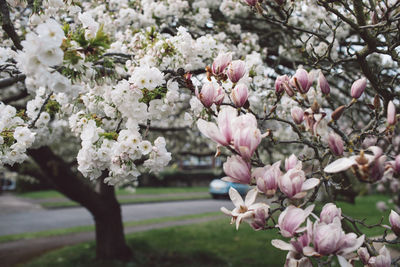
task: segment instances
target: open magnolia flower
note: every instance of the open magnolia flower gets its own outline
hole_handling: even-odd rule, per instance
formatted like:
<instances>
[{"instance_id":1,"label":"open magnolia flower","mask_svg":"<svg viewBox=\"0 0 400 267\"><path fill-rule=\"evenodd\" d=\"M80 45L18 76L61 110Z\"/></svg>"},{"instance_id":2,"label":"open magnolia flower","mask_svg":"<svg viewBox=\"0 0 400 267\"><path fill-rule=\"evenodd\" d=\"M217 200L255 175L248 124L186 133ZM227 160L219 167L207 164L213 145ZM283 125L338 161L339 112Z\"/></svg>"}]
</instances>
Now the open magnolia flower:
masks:
<instances>
[{"instance_id":1,"label":"open magnolia flower","mask_svg":"<svg viewBox=\"0 0 400 267\"><path fill-rule=\"evenodd\" d=\"M260 214L268 215L269 206L264 203L254 203L256 199L257 195L257 189L255 188L249 191L246 196L244 202L240 195L232 186L229 190L229 194L230 198L235 206L235 208L231 211L230 211L224 207L220 208L222 212L232 217L231 224L236 223L236 229L238 229L241 222L244 221L249 222L247 223L252 224L257 216L257 222L260 218L259 217ZM259 211L262 210L262 212Z\"/></svg>"},{"instance_id":2,"label":"open magnolia flower","mask_svg":"<svg viewBox=\"0 0 400 267\"><path fill-rule=\"evenodd\" d=\"M357 177L360 181L369 182L374 182L380 180L383 176L385 169L384 164L387 156L383 155L382 149L376 146L371 146L366 150L372 151L373 155L366 154L362 150L359 155L348 157L350 158L341 158L333 162L324 168L325 173L335 173L347 170L347 169L351 168Z\"/></svg>"},{"instance_id":3,"label":"open magnolia flower","mask_svg":"<svg viewBox=\"0 0 400 267\"><path fill-rule=\"evenodd\" d=\"M307 229L304 227L300 227L301 225L311 213L315 205L311 205L304 210L300 208L290 205L280 214L277 227L279 227L282 236L287 237L292 237L298 233L304 232Z\"/></svg>"}]
</instances>

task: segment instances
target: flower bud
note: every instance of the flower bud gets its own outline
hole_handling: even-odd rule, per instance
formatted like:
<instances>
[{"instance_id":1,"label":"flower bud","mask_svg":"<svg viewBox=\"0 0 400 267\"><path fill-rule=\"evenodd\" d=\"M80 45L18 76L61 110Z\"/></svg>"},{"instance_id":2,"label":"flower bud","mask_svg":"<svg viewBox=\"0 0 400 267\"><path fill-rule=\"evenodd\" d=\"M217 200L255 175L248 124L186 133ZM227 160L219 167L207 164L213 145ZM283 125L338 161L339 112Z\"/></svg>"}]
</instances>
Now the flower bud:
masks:
<instances>
[{"instance_id":1,"label":"flower bud","mask_svg":"<svg viewBox=\"0 0 400 267\"><path fill-rule=\"evenodd\" d=\"M306 70L302 69L298 69L292 79L292 83L300 93L304 94L308 92L308 91L311 86L311 84L309 80L309 76Z\"/></svg>"},{"instance_id":2,"label":"flower bud","mask_svg":"<svg viewBox=\"0 0 400 267\"><path fill-rule=\"evenodd\" d=\"M223 169L226 175L230 176L228 177L224 177L223 180L233 182L239 183L246 184L250 183L251 179L250 164L248 163L239 156L238 155L234 155L227 158L226 162L223 165Z\"/></svg>"},{"instance_id":3,"label":"flower bud","mask_svg":"<svg viewBox=\"0 0 400 267\"><path fill-rule=\"evenodd\" d=\"M286 75L281 75L283 76L278 76L275 81L275 89L277 94L279 94L283 92L284 90L283 84L289 82L289 77Z\"/></svg>"},{"instance_id":4,"label":"flower bud","mask_svg":"<svg viewBox=\"0 0 400 267\"><path fill-rule=\"evenodd\" d=\"M245 84L241 83L238 83L234 88L231 93L231 97L233 102L235 106L239 108L243 106L246 102L248 98L248 88Z\"/></svg>"},{"instance_id":5,"label":"flower bud","mask_svg":"<svg viewBox=\"0 0 400 267\"><path fill-rule=\"evenodd\" d=\"M340 219L341 219L341 209L336 206L335 204L331 203L327 203L323 208L320 214L320 218L321 222L328 224L332 223L334 218L337 217Z\"/></svg>"},{"instance_id":6,"label":"flower bud","mask_svg":"<svg viewBox=\"0 0 400 267\"><path fill-rule=\"evenodd\" d=\"M246 70L244 61L240 60L234 60L236 61L232 61L228 68L227 74L229 78L233 83L237 83L244 75ZM254 1L257 2L257 0Z\"/></svg>"},{"instance_id":7,"label":"flower bud","mask_svg":"<svg viewBox=\"0 0 400 267\"><path fill-rule=\"evenodd\" d=\"M351 95L354 99L358 99L363 93L366 87L367 81L365 77L355 81L352 85L351 90Z\"/></svg>"},{"instance_id":8,"label":"flower bud","mask_svg":"<svg viewBox=\"0 0 400 267\"><path fill-rule=\"evenodd\" d=\"M231 53L219 53L219 55L215 58L211 68L213 74L215 75L219 75L223 73L226 67L230 64L232 60L232 56Z\"/></svg>"},{"instance_id":9,"label":"flower bud","mask_svg":"<svg viewBox=\"0 0 400 267\"><path fill-rule=\"evenodd\" d=\"M318 83L320 88L323 94L328 95L330 92L330 87L327 80L326 79L322 72L322 71L319 72L319 76Z\"/></svg>"},{"instance_id":10,"label":"flower bud","mask_svg":"<svg viewBox=\"0 0 400 267\"><path fill-rule=\"evenodd\" d=\"M221 105L224 99L225 95L223 88L220 86L219 85L215 92L214 103L217 105Z\"/></svg>"},{"instance_id":11,"label":"flower bud","mask_svg":"<svg viewBox=\"0 0 400 267\"><path fill-rule=\"evenodd\" d=\"M387 121L389 125L395 125L397 120L396 117L396 109L392 101L389 101L387 109Z\"/></svg>"},{"instance_id":12,"label":"flower bud","mask_svg":"<svg viewBox=\"0 0 400 267\"><path fill-rule=\"evenodd\" d=\"M205 107L209 108L214 103L215 93L215 89L212 83L205 83L202 88L200 93L196 87L196 92L195 92L197 97Z\"/></svg>"},{"instance_id":13,"label":"flower bud","mask_svg":"<svg viewBox=\"0 0 400 267\"><path fill-rule=\"evenodd\" d=\"M343 105L339 107L332 113L331 117L332 119L333 120L338 120L341 116L342 115L346 108L347 107Z\"/></svg>"},{"instance_id":14,"label":"flower bud","mask_svg":"<svg viewBox=\"0 0 400 267\"><path fill-rule=\"evenodd\" d=\"M343 150L344 151L342 138L338 135L334 133L330 133L328 137L328 144L333 154L335 154L336 156L340 156L343 154Z\"/></svg>"},{"instance_id":15,"label":"flower bud","mask_svg":"<svg viewBox=\"0 0 400 267\"><path fill-rule=\"evenodd\" d=\"M364 265L367 265L369 260L370 256L368 252L367 248L363 247L360 247L357 251L357 253L360 258L360 259Z\"/></svg>"},{"instance_id":16,"label":"flower bud","mask_svg":"<svg viewBox=\"0 0 400 267\"><path fill-rule=\"evenodd\" d=\"M297 124L301 124L303 122L304 118L304 111L299 107L296 106L291 109L291 115L293 119L293 121Z\"/></svg>"},{"instance_id":17,"label":"flower bud","mask_svg":"<svg viewBox=\"0 0 400 267\"><path fill-rule=\"evenodd\" d=\"M299 161L297 157L293 154L289 157L290 158L285 159L285 170L287 171L291 169L296 167L299 163Z\"/></svg>"},{"instance_id":18,"label":"flower bud","mask_svg":"<svg viewBox=\"0 0 400 267\"><path fill-rule=\"evenodd\" d=\"M398 236L400 237L400 215L394 211L392 209L389 218L389 223L390 221L392 231Z\"/></svg>"}]
</instances>

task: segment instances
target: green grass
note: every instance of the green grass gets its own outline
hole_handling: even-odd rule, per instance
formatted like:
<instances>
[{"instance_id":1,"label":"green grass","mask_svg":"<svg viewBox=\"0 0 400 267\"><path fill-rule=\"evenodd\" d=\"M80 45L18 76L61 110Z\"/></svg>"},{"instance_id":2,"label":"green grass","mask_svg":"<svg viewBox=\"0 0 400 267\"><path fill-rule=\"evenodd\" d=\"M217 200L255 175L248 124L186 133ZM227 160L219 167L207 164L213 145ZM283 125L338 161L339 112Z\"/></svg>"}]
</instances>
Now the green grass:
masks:
<instances>
[{"instance_id":1,"label":"green grass","mask_svg":"<svg viewBox=\"0 0 400 267\"><path fill-rule=\"evenodd\" d=\"M141 187L136 189L136 193L126 189L121 189L117 190L117 195L134 195L149 194L153 194L157 195L157 194L180 193L203 192L208 192L208 187ZM39 191L23 193L18 194L18 196L23 197L35 199L56 198L63 198L63 195L57 191L53 190L42 190L44 191Z\"/></svg>"},{"instance_id":2,"label":"green grass","mask_svg":"<svg viewBox=\"0 0 400 267\"><path fill-rule=\"evenodd\" d=\"M0 236L0 243L9 242L23 239L24 240L36 238L53 236L69 234L83 232L94 231L94 225L88 225L86 226L81 226L62 229L57 229L37 232ZM151 224L155 224L176 221L192 219L208 217L219 215L222 213L218 212L206 212L208 213L194 214L192 215L174 216L137 221L125 222L123 227L131 227L144 225Z\"/></svg>"},{"instance_id":3,"label":"green grass","mask_svg":"<svg viewBox=\"0 0 400 267\"><path fill-rule=\"evenodd\" d=\"M94 242L86 243L68 247L49 253L25 265L30 267L41 266L73 267L86 266L175 266L282 266L286 252L275 249L270 244L271 239L278 238L276 229L264 232L254 232L247 224L243 224L237 232L227 217L220 220L187 226L172 227L127 235L128 242L135 254L135 260L129 263L96 261Z\"/></svg>"},{"instance_id":4,"label":"green grass","mask_svg":"<svg viewBox=\"0 0 400 267\"><path fill-rule=\"evenodd\" d=\"M95 244L91 242L68 247L48 253L24 266L99 266L224 266L282 266L285 260L286 253L271 246L271 240L277 238L282 239L276 229L265 231L254 231L245 222L241 225L239 231L236 231L233 225L229 225L229 218L187 226L173 227L131 234L127 235L127 239L135 254L135 260L129 263L111 262L101 262L95 260ZM376 201L387 201L389 197L378 195L364 197L357 197L355 205L339 201L337 205L342 208L343 213L358 219L366 219L366 224L373 224L378 222L383 215L383 223L387 224L390 210L382 213L375 208ZM364 229L360 227L370 237L383 234L383 228L371 229ZM317 206L316 211L320 210L322 205Z\"/></svg>"},{"instance_id":5,"label":"green grass","mask_svg":"<svg viewBox=\"0 0 400 267\"><path fill-rule=\"evenodd\" d=\"M212 197L209 195L205 195L203 196L166 196L162 197L146 198L124 199L118 199L118 202L121 204L149 203L158 202L175 201L194 200L209 199ZM79 204L75 202L71 201L60 202L56 201L58 202L45 202L40 204L42 207L47 208L61 208L74 207L79 206Z\"/></svg>"}]
</instances>

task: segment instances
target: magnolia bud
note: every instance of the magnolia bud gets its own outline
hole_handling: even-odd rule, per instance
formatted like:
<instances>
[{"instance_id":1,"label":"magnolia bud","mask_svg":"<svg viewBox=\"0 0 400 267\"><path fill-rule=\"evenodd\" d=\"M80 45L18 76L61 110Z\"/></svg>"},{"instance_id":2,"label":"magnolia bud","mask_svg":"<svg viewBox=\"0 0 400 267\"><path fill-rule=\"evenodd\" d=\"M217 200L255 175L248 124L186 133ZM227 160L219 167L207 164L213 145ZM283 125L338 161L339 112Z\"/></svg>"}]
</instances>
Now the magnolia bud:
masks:
<instances>
[{"instance_id":1,"label":"magnolia bud","mask_svg":"<svg viewBox=\"0 0 400 267\"><path fill-rule=\"evenodd\" d=\"M212 72L214 75L218 75L224 72L225 68L230 64L232 60L232 56L231 53L220 53L214 60L214 61L211 68Z\"/></svg>"},{"instance_id":2,"label":"magnolia bud","mask_svg":"<svg viewBox=\"0 0 400 267\"><path fill-rule=\"evenodd\" d=\"M337 218L341 219L341 209L336 207L336 205L332 203L328 203L326 204L325 204L320 214L320 218L321 222L328 224L332 223L335 217L339 217Z\"/></svg>"},{"instance_id":3,"label":"magnolia bud","mask_svg":"<svg viewBox=\"0 0 400 267\"><path fill-rule=\"evenodd\" d=\"M364 265L367 265L370 258L370 256L368 252L367 248L363 247L360 247L357 251L358 256L359 254L360 259Z\"/></svg>"},{"instance_id":4,"label":"magnolia bud","mask_svg":"<svg viewBox=\"0 0 400 267\"><path fill-rule=\"evenodd\" d=\"M292 79L292 83L300 93L304 94L307 93L310 87L309 84L311 85L309 82L309 77L307 71L303 69L298 69Z\"/></svg>"},{"instance_id":5,"label":"magnolia bud","mask_svg":"<svg viewBox=\"0 0 400 267\"><path fill-rule=\"evenodd\" d=\"M289 81L289 77L286 75L281 75L283 76L278 76L275 81L275 89L277 94L279 94L283 92L284 90L284 86L283 88L284 83L288 83Z\"/></svg>"},{"instance_id":6,"label":"magnolia bud","mask_svg":"<svg viewBox=\"0 0 400 267\"><path fill-rule=\"evenodd\" d=\"M301 124L303 122L304 118L304 111L299 107L296 106L291 109L291 115L293 119L293 121L297 124Z\"/></svg>"},{"instance_id":7,"label":"magnolia bud","mask_svg":"<svg viewBox=\"0 0 400 267\"><path fill-rule=\"evenodd\" d=\"M365 77L355 81L352 85L351 90L351 95L354 99L358 99L363 93L366 87L367 81Z\"/></svg>"},{"instance_id":8,"label":"magnolia bud","mask_svg":"<svg viewBox=\"0 0 400 267\"><path fill-rule=\"evenodd\" d=\"M396 109L392 101L389 101L387 109L387 121L389 125L395 125L397 120L396 117Z\"/></svg>"},{"instance_id":9,"label":"magnolia bud","mask_svg":"<svg viewBox=\"0 0 400 267\"><path fill-rule=\"evenodd\" d=\"M225 95L223 88L220 86L219 85L215 92L214 103L217 105L221 105L224 99Z\"/></svg>"},{"instance_id":10,"label":"magnolia bud","mask_svg":"<svg viewBox=\"0 0 400 267\"><path fill-rule=\"evenodd\" d=\"M203 105L208 108L214 103L215 91L215 89L212 83L205 83L202 87L201 91L199 94L197 87L196 90L196 95Z\"/></svg>"},{"instance_id":11,"label":"magnolia bud","mask_svg":"<svg viewBox=\"0 0 400 267\"><path fill-rule=\"evenodd\" d=\"M338 120L341 116L345 110L346 108L347 107L343 105L343 106L338 107L332 114L331 116L332 120Z\"/></svg>"},{"instance_id":12,"label":"magnolia bud","mask_svg":"<svg viewBox=\"0 0 400 267\"><path fill-rule=\"evenodd\" d=\"M231 93L231 97L234 104L237 108L244 106L248 98L248 88L245 84L241 83L238 83L234 88Z\"/></svg>"},{"instance_id":13,"label":"magnolia bud","mask_svg":"<svg viewBox=\"0 0 400 267\"><path fill-rule=\"evenodd\" d=\"M258 0L245 0L248 5L251 6L255 6L257 4Z\"/></svg>"},{"instance_id":14,"label":"magnolia bud","mask_svg":"<svg viewBox=\"0 0 400 267\"><path fill-rule=\"evenodd\" d=\"M398 236L400 237L400 215L394 211L392 209L389 218L389 223L390 221L392 231Z\"/></svg>"},{"instance_id":15,"label":"magnolia bud","mask_svg":"<svg viewBox=\"0 0 400 267\"><path fill-rule=\"evenodd\" d=\"M328 95L330 92L330 87L327 80L326 79L321 70L319 73L318 83L321 90L323 94Z\"/></svg>"},{"instance_id":16,"label":"magnolia bud","mask_svg":"<svg viewBox=\"0 0 400 267\"><path fill-rule=\"evenodd\" d=\"M234 83L236 83L244 76L245 72L245 65L244 61L240 60L234 60L236 61L232 61L228 68L227 74L230 80ZM256 0L255 2L257 2Z\"/></svg>"},{"instance_id":17,"label":"magnolia bud","mask_svg":"<svg viewBox=\"0 0 400 267\"><path fill-rule=\"evenodd\" d=\"M334 133L330 133L328 137L328 144L332 152L333 153L337 156L341 156L343 154L343 150L344 151L342 138L338 135Z\"/></svg>"}]
</instances>

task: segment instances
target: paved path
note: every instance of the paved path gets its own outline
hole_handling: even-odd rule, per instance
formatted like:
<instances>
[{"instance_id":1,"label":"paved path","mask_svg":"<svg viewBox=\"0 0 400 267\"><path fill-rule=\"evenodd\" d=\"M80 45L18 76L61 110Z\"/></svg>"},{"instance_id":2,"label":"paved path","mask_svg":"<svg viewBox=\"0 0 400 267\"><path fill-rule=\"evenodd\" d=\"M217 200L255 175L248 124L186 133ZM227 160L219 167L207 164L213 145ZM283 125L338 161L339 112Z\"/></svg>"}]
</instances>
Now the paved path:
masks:
<instances>
[{"instance_id":1,"label":"paved path","mask_svg":"<svg viewBox=\"0 0 400 267\"><path fill-rule=\"evenodd\" d=\"M94 232L82 232L84 233L79 233L57 236L47 237L25 240L20 240L4 243L0 243L0 262L3 267L13 266L30 260L49 251L60 248L64 246L76 244L83 242L94 240L95 238ZM223 214L219 216L208 217L178 221L173 221L155 224L152 224L125 228L125 234L130 233L175 226L179 226L210 221L223 218Z\"/></svg>"},{"instance_id":2,"label":"paved path","mask_svg":"<svg viewBox=\"0 0 400 267\"><path fill-rule=\"evenodd\" d=\"M35 209L35 208L21 212L0 214L0 236L5 235L29 232L35 232L53 229L66 228L77 226L92 225L93 221L92 217L86 209L79 207L51 210ZM172 202L136 204L122 206L123 221L134 221L171 216L176 216L209 212L219 211L220 207L224 206L228 208L232 208L232 202L229 200L213 200L199 200Z\"/></svg>"}]
</instances>

